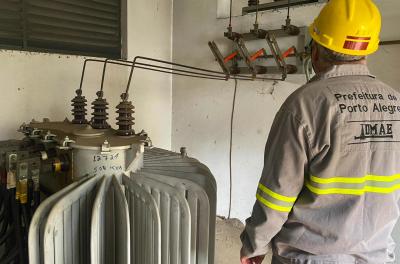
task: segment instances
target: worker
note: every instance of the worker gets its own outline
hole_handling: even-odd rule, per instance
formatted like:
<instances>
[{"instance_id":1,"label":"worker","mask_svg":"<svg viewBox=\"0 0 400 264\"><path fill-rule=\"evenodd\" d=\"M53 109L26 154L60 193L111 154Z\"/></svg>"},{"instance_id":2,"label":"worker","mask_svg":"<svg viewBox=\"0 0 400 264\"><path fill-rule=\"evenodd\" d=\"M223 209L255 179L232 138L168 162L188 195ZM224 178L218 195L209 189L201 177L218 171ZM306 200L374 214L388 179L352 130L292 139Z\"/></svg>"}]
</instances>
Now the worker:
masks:
<instances>
[{"instance_id":1,"label":"worker","mask_svg":"<svg viewBox=\"0 0 400 264\"><path fill-rule=\"evenodd\" d=\"M245 229L241 236L242 243L241 264L260 264L271 246L273 255L272 264L365 264L395 263L394 244L391 234L399 217L400 177L400 93L378 80L369 71L366 64L366 56L378 50L381 19L379 10L371 0L329 0L309 29L312 39L312 62L316 76L308 83L294 92L286 101L277 113L266 144L263 170L256 195L256 200L251 217L247 219Z\"/></svg>"}]
</instances>

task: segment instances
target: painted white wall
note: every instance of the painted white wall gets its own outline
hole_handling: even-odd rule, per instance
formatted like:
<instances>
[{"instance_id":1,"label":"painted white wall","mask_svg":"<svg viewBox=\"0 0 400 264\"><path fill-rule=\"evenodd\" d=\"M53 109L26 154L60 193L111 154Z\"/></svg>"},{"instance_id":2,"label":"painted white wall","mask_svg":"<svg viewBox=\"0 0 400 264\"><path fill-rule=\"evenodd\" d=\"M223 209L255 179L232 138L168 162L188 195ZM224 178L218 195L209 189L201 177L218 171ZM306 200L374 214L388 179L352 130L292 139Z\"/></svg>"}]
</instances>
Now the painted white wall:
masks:
<instances>
[{"instance_id":1,"label":"painted white wall","mask_svg":"<svg viewBox=\"0 0 400 264\"><path fill-rule=\"evenodd\" d=\"M19 137L16 130L22 122L29 121L33 118L40 120L44 117L48 117L54 120L63 120L66 116L71 118L71 112L70 101L74 95L74 91L79 87L80 77L84 57L53 54L35 53L1 50L0 55L0 78L1 82L0 109L0 140ZM172 8L172 0L133 1L128 0L128 57L132 58L136 55L147 55L168 60L171 60ZM171 145L171 77L160 74L150 74L137 71L134 76L130 94L136 109L136 130L146 129L156 146L169 149ZM105 83L105 94L110 105L110 124L115 124L115 107L118 103L120 94L126 85L128 72L115 66L109 66ZM89 64L83 89L90 105L100 85L102 65Z\"/></svg>"},{"instance_id":2,"label":"painted white wall","mask_svg":"<svg viewBox=\"0 0 400 264\"><path fill-rule=\"evenodd\" d=\"M172 24L173 0L128 0L128 57L131 59L138 55L156 58L169 61L172 61ZM134 74L133 78L131 97L136 108L136 124L135 129L139 131L144 128L149 134L154 145L158 147L169 149L171 148L172 98L172 77L167 74L153 72L149 72L138 69Z\"/></svg>"},{"instance_id":3,"label":"painted white wall","mask_svg":"<svg viewBox=\"0 0 400 264\"><path fill-rule=\"evenodd\" d=\"M172 145L173 150L178 150L182 146L186 146L189 154L208 165L217 179L218 189L218 215L227 216L229 205L229 146L230 118L234 86L234 82L195 80L190 80L180 77L173 77L173 98ZM306 80L303 76L298 76L287 82L245 82L239 81L238 86L237 105L234 124L233 145L233 204L231 216L243 220L249 216L255 197L256 186L262 169L264 148L268 133L275 114L287 96ZM217 19L217 0L174 0L173 61L220 70L206 42L214 39L226 55L230 48L230 42L224 39L223 34L227 26L228 19ZM267 12L260 15L260 23L262 27L280 28L286 17L285 12ZM296 7L293 12L293 23L306 26L319 11L319 6L311 5L308 14ZM249 30L254 22L254 15L243 17L234 17L233 22L234 30L241 32ZM235 1L235 10L241 3L248 1ZM267 46L264 41L257 44ZM250 51L256 51L256 47Z\"/></svg>"},{"instance_id":4,"label":"painted white wall","mask_svg":"<svg viewBox=\"0 0 400 264\"><path fill-rule=\"evenodd\" d=\"M186 146L189 154L208 165L218 181L218 215L227 216L229 204L229 148L230 118L234 86L234 82L195 80L191 80L180 77L173 77L173 86L172 148L177 151L182 146ZM255 199L254 195L262 169L264 146L275 114L287 96L305 81L303 76L295 76L284 82L239 82L233 136L233 204L231 216L243 220L249 216ZM229 1L223 0L174 0L173 61L207 68L220 69L206 43L214 39L221 48L226 55L232 45L222 36L228 24L228 19L217 19L217 16L223 14ZM400 54L398 48L384 46L378 54L370 59L372 71L389 84L398 85L400 78L398 73ZM400 19L395 10L399 11L400 3L396 0L376 1L383 13L383 23L382 40L399 39L399 33L396 29ZM292 23L299 26L308 26L319 12L321 5L310 5L305 8L297 7L292 10ZM234 1L233 29L239 32L248 31L254 22L254 14L241 18L241 7L246 4L247 0ZM279 28L286 18L286 11L268 11L260 14L260 26L264 28ZM399 237L400 231L395 236Z\"/></svg>"}]
</instances>

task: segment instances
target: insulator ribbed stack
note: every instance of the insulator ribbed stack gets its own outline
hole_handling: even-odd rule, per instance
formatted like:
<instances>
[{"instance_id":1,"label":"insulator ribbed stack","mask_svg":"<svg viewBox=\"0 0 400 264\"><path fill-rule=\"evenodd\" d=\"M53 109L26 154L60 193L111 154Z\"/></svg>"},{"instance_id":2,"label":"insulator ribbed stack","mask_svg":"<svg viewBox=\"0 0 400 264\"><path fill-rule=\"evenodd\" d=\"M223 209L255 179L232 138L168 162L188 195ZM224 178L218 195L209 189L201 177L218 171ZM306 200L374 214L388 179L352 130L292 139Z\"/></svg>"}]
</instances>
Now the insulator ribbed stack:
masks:
<instances>
[{"instance_id":1,"label":"insulator ribbed stack","mask_svg":"<svg viewBox=\"0 0 400 264\"><path fill-rule=\"evenodd\" d=\"M117 133L118 135L125 136L134 135L135 132L132 127L135 123L134 122L135 118L132 116L134 112L134 106L133 106L131 101L123 100L118 104L116 108L119 110L115 111L118 113L117 122L118 128L119 126Z\"/></svg>"},{"instance_id":2,"label":"insulator ribbed stack","mask_svg":"<svg viewBox=\"0 0 400 264\"><path fill-rule=\"evenodd\" d=\"M97 92L98 97L92 104L93 113L92 114L91 126L96 129L106 129L110 128L110 126L107 122L108 118L107 108L108 110L108 103L106 99L102 98L102 92Z\"/></svg>"},{"instance_id":3,"label":"insulator ribbed stack","mask_svg":"<svg viewBox=\"0 0 400 264\"><path fill-rule=\"evenodd\" d=\"M71 123L78 124L84 124L88 123L86 119L87 109L86 110L87 103L87 99L83 96L82 95L82 91L77 89L76 93L77 95L70 101L72 102L71 106L73 106L72 113L74 118Z\"/></svg>"}]
</instances>

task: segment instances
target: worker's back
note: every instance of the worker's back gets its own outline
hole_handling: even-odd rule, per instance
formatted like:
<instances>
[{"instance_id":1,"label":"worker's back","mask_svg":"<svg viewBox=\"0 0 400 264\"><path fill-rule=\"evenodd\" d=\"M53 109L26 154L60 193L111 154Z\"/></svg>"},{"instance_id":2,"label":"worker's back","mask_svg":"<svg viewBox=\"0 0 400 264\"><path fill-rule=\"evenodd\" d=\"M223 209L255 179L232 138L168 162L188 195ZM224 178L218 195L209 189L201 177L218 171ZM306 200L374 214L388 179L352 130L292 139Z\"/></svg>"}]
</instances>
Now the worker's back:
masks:
<instances>
[{"instance_id":1,"label":"worker's back","mask_svg":"<svg viewBox=\"0 0 400 264\"><path fill-rule=\"evenodd\" d=\"M399 217L400 179L400 94L371 76L366 66L366 57L378 50L380 41L381 15L373 0L330 0L322 9L319 15L309 27L311 42L311 61L318 77L292 94L277 113L267 141L262 176L259 183L252 215L246 222L246 227L241 236L242 241L241 264L259 263L268 251L268 243L272 242L274 253L273 264L383 264L394 263L394 243L391 234Z\"/></svg>"},{"instance_id":2,"label":"worker's back","mask_svg":"<svg viewBox=\"0 0 400 264\"><path fill-rule=\"evenodd\" d=\"M370 76L365 65L349 65L336 66L316 80L299 89L286 101L281 110L290 113L305 131L307 144L307 163L304 169L304 186L297 198L286 222L272 242L275 255L285 257L286 261L292 258L292 263L387 263L393 261L394 245L391 234L399 217L400 177L400 93ZM260 184L273 187L277 184L266 180ZM273 128L270 133L280 133L281 129ZM279 184L292 184L281 181Z\"/></svg>"}]
</instances>

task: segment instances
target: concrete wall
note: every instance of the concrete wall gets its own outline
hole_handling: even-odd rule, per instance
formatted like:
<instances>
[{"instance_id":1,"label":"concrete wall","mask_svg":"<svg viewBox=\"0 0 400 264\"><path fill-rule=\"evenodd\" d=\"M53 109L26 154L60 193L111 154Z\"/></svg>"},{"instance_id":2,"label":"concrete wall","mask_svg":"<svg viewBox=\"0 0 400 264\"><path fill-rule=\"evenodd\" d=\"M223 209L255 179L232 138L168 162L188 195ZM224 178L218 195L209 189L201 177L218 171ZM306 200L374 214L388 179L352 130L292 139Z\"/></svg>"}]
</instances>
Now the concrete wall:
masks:
<instances>
[{"instance_id":1,"label":"concrete wall","mask_svg":"<svg viewBox=\"0 0 400 264\"><path fill-rule=\"evenodd\" d=\"M230 118L234 86L233 82L190 80L179 77L173 77L173 101L172 146L176 151L182 146L186 146L189 154L207 164L216 177L218 185L218 215L227 216L229 205L229 148ZM239 82L233 133L233 203L231 216L243 220L249 216L255 199L254 195L262 168L264 147L274 115L287 96L305 81L303 76L295 76L285 82ZM173 57L175 61L208 68L219 69L207 45L208 40L215 40L224 50L225 55L230 50L231 44L223 38L223 33L227 28L228 19L217 19L217 0L174 0L174 34ZM398 72L400 55L398 47L383 47L378 54L370 59L372 71L388 83L398 86L400 79ZM396 28L400 21L394 10L399 10L399 2L394 0L376 1L383 13L383 25L382 40L396 39L400 37ZM293 8L292 13L292 23L301 26L305 26L311 23L313 18L319 13L321 5L312 5L305 8ZM273 11L260 14L260 27L279 28L286 16L286 11ZM233 29L240 32L248 31L254 22L254 15L243 17L233 17ZM240 15L240 8L248 1L234 1L234 16ZM224 16L224 4L230 4L225 0L219 0L219 15Z\"/></svg>"},{"instance_id":2,"label":"concrete wall","mask_svg":"<svg viewBox=\"0 0 400 264\"><path fill-rule=\"evenodd\" d=\"M0 54L0 76L1 84L0 107L0 117L1 123L0 136L1 140L18 137L16 130L22 122L30 121L33 117L39 120L47 116L53 120L63 120L66 116L71 117L70 110L70 101L79 85L81 70L84 58L77 56L69 56L54 54L33 53L2 50ZM132 58L136 55L146 55L171 60L172 9L172 0L156 0L148 1L128 0L128 57ZM171 148L171 76L138 72L134 74L131 97L136 108L136 130L145 129L151 137L155 145L165 148ZM105 94L110 105L110 123L114 124L115 108L119 100L119 96L126 84L128 71L110 65L106 78L105 87ZM89 64L87 75L84 85L84 93L87 97L89 103L95 98L95 91L99 89L101 77L101 65Z\"/></svg>"}]
</instances>

